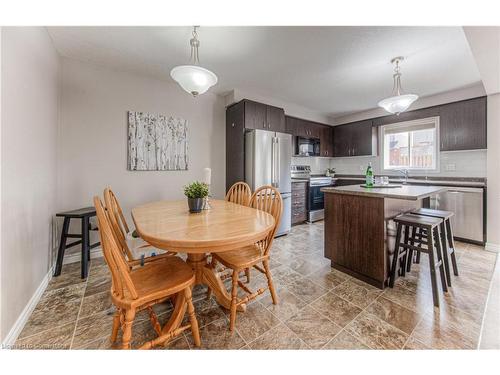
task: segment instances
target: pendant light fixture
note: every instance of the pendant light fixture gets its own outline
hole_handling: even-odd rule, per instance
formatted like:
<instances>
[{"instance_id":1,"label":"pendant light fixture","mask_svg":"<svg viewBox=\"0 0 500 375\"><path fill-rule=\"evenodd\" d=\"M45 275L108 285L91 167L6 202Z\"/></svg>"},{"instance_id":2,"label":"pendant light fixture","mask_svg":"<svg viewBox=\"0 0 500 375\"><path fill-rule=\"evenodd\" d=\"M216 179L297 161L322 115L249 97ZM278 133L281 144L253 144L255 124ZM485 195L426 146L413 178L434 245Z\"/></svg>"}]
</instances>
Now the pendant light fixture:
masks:
<instances>
[{"instance_id":1,"label":"pendant light fixture","mask_svg":"<svg viewBox=\"0 0 500 375\"><path fill-rule=\"evenodd\" d=\"M198 51L200 43L198 39L197 30L198 26L194 26L192 34L193 38L190 39L191 53L190 61L193 65L183 65L174 67L170 73L171 77L186 91L195 97L206 92L211 87L217 83L217 76L212 72L200 66L199 65L199 51Z\"/></svg>"},{"instance_id":2,"label":"pendant light fixture","mask_svg":"<svg viewBox=\"0 0 500 375\"><path fill-rule=\"evenodd\" d=\"M393 96L384 99L379 102L378 106L393 114L399 115L402 112L406 111L412 103L418 99L418 95L412 94L402 94L401 81L401 76L399 64L405 58L400 56L392 59L391 62L394 66L394 71L393 78L394 82L393 91Z\"/></svg>"}]
</instances>

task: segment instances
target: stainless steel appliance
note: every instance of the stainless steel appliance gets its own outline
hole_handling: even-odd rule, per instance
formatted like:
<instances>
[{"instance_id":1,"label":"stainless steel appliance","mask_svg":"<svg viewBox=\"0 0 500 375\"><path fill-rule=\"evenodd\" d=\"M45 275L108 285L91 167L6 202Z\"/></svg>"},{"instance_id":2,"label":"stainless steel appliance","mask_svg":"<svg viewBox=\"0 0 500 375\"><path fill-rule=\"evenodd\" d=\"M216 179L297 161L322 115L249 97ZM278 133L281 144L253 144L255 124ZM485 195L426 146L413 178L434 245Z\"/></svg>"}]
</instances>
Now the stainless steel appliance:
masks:
<instances>
[{"instance_id":1,"label":"stainless steel appliance","mask_svg":"<svg viewBox=\"0 0 500 375\"><path fill-rule=\"evenodd\" d=\"M292 165L291 168L291 178L294 179L305 179L309 180L310 179L310 175L311 169L310 171L310 166L304 165Z\"/></svg>"},{"instance_id":2,"label":"stainless steel appliance","mask_svg":"<svg viewBox=\"0 0 500 375\"><path fill-rule=\"evenodd\" d=\"M320 156L320 140L316 138L311 138L297 137L296 148L296 155L303 156Z\"/></svg>"},{"instance_id":3,"label":"stainless steel appliance","mask_svg":"<svg viewBox=\"0 0 500 375\"><path fill-rule=\"evenodd\" d=\"M484 192L482 188L456 187L450 187L448 191L441 193L436 196L431 198L430 207L432 208L455 212L451 222L454 234L457 238L484 244L485 239L484 220Z\"/></svg>"},{"instance_id":4,"label":"stainless steel appliance","mask_svg":"<svg viewBox=\"0 0 500 375\"><path fill-rule=\"evenodd\" d=\"M271 185L278 189L282 196L283 202L283 211L280 224L276 235L283 235L289 233L291 228L291 178L292 136L288 134L281 133L262 130L252 130L245 133L245 179L254 192L258 187L265 185Z\"/></svg>"},{"instance_id":5,"label":"stainless steel appliance","mask_svg":"<svg viewBox=\"0 0 500 375\"><path fill-rule=\"evenodd\" d=\"M324 187L332 186L334 184L334 180L330 177L325 177L311 177L309 180L308 207L308 221L313 222L319 220L324 219L324 193L320 191Z\"/></svg>"}]
</instances>

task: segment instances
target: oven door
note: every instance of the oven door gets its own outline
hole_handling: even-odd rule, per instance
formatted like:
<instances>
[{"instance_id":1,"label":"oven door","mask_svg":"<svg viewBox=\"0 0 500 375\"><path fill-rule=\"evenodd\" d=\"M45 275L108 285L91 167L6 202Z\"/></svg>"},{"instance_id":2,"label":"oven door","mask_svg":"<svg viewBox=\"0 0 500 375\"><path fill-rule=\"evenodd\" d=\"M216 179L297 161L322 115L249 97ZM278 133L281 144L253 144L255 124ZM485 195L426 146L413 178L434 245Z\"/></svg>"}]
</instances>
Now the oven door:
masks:
<instances>
[{"instance_id":1,"label":"oven door","mask_svg":"<svg viewBox=\"0 0 500 375\"><path fill-rule=\"evenodd\" d=\"M324 185L310 185L309 188L309 211L323 210L324 208L324 193L320 191L322 190L320 189L324 187Z\"/></svg>"}]
</instances>

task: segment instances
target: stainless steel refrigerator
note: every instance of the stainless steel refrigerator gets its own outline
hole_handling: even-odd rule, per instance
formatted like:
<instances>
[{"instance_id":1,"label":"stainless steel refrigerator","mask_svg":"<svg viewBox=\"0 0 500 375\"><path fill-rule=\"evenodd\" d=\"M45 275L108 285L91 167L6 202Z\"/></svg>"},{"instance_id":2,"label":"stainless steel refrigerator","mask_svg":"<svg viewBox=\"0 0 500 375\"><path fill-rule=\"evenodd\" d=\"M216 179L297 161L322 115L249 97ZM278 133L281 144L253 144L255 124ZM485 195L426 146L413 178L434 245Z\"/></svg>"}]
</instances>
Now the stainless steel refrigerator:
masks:
<instances>
[{"instance_id":1,"label":"stainless steel refrigerator","mask_svg":"<svg viewBox=\"0 0 500 375\"><path fill-rule=\"evenodd\" d=\"M292 147L292 136L288 134L262 130L252 130L245 133L245 179L253 191L264 185L271 185L278 189L282 196L283 202L283 211L280 224L276 235L283 235L289 233L291 228L291 169Z\"/></svg>"}]
</instances>

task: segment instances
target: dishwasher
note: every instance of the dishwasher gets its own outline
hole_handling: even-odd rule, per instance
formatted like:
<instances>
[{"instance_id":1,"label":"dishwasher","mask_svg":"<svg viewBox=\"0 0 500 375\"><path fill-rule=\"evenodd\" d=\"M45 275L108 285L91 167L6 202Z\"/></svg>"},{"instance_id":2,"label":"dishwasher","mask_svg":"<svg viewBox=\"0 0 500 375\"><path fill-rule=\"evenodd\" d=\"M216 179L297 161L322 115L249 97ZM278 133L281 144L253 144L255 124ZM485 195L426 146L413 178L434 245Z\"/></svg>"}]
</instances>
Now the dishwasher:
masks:
<instances>
[{"instance_id":1,"label":"dishwasher","mask_svg":"<svg viewBox=\"0 0 500 375\"><path fill-rule=\"evenodd\" d=\"M435 196L430 198L430 208L454 212L454 216L451 218L451 222L454 235L457 239L480 244L484 244L485 239L484 214L484 192L483 188L458 187L450 187L448 190Z\"/></svg>"}]
</instances>

